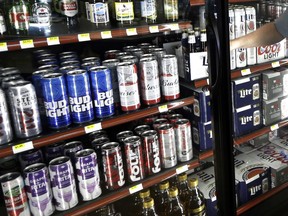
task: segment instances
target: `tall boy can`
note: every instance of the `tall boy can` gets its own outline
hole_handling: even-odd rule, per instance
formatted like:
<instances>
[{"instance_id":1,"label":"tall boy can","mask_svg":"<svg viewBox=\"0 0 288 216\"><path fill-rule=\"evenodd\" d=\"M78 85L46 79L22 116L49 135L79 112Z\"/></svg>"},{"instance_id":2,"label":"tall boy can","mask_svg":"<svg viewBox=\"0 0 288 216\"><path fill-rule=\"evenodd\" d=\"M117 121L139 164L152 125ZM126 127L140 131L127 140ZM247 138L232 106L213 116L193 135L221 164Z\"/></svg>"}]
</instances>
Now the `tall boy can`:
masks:
<instances>
[{"instance_id":1,"label":"tall boy can","mask_svg":"<svg viewBox=\"0 0 288 216\"><path fill-rule=\"evenodd\" d=\"M248 34L256 30L256 11L254 7L250 6L251 7L245 7L246 19L246 34ZM257 59L256 54L256 47L251 47L253 48L247 48L247 65L252 65L256 64Z\"/></svg>"},{"instance_id":2,"label":"tall boy can","mask_svg":"<svg viewBox=\"0 0 288 216\"><path fill-rule=\"evenodd\" d=\"M3 144L10 142L13 138L13 133L9 116L7 104L5 95L2 89L0 89L0 145Z\"/></svg>"},{"instance_id":3,"label":"tall boy can","mask_svg":"<svg viewBox=\"0 0 288 216\"><path fill-rule=\"evenodd\" d=\"M72 120L73 123L83 123L88 122L94 119L94 114L92 101L91 94L89 77L88 73L84 70L75 70L68 72L66 77L68 90L68 95Z\"/></svg>"},{"instance_id":4,"label":"tall boy can","mask_svg":"<svg viewBox=\"0 0 288 216\"><path fill-rule=\"evenodd\" d=\"M43 158L43 154L41 149L33 149L29 150L19 154L18 157L19 163L20 161L21 169L23 170L29 165L31 165L37 163L42 163L44 162Z\"/></svg>"},{"instance_id":5,"label":"tall boy can","mask_svg":"<svg viewBox=\"0 0 288 216\"><path fill-rule=\"evenodd\" d=\"M229 8L229 39L231 40L235 39L235 17L234 10L231 8ZM230 69L232 70L236 69L236 55L235 50L231 50L233 51L230 51Z\"/></svg>"},{"instance_id":6,"label":"tall boy can","mask_svg":"<svg viewBox=\"0 0 288 216\"><path fill-rule=\"evenodd\" d=\"M11 110L13 114L12 116L14 125L14 129L17 137L21 138L25 138L37 135L42 132L42 128L39 111L38 107L37 98L34 86L28 81L25 81L20 83L16 83L10 86L8 90L8 94L10 99L10 104Z\"/></svg>"},{"instance_id":7,"label":"tall boy can","mask_svg":"<svg viewBox=\"0 0 288 216\"><path fill-rule=\"evenodd\" d=\"M30 209L33 215L42 216L48 216L54 213L55 208L52 202L52 193L50 185L50 181L47 167L42 163L36 163L25 168L23 172L24 172L24 180L27 191L27 194L29 199L29 203Z\"/></svg>"},{"instance_id":8,"label":"tall boy can","mask_svg":"<svg viewBox=\"0 0 288 216\"><path fill-rule=\"evenodd\" d=\"M25 191L23 179L20 173L18 172L11 172L13 173L8 173L1 176L0 175L0 180L5 203L7 212L9 216L31 216L30 212L27 196Z\"/></svg>"},{"instance_id":9,"label":"tall boy can","mask_svg":"<svg viewBox=\"0 0 288 216\"><path fill-rule=\"evenodd\" d=\"M90 73L91 84L92 94L94 104L95 114L97 118L104 118L110 116L114 114L114 106L113 91L110 71L107 67L103 66L96 66L98 67L93 67L91 68L89 73Z\"/></svg>"},{"instance_id":10,"label":"tall boy can","mask_svg":"<svg viewBox=\"0 0 288 216\"><path fill-rule=\"evenodd\" d=\"M62 142L59 142L48 146L45 146L45 152L44 150L45 159L46 163L48 163L53 159L59 157L63 155L64 144L66 143Z\"/></svg>"},{"instance_id":11,"label":"tall boy can","mask_svg":"<svg viewBox=\"0 0 288 216\"><path fill-rule=\"evenodd\" d=\"M66 87L65 79L63 75L59 73L51 73L43 76L42 80L41 80L43 96L46 113L48 127L52 129L58 129L69 126L71 124L71 120L69 106L68 97Z\"/></svg>"},{"instance_id":12,"label":"tall boy can","mask_svg":"<svg viewBox=\"0 0 288 216\"><path fill-rule=\"evenodd\" d=\"M56 210L61 211L67 210L77 205L78 201L78 197L77 193L75 180L73 168L70 160L68 156L64 156L53 159L49 164L49 171L53 195L56 203Z\"/></svg>"},{"instance_id":13,"label":"tall boy can","mask_svg":"<svg viewBox=\"0 0 288 216\"><path fill-rule=\"evenodd\" d=\"M76 156L75 156L78 151L83 150L83 145L81 141L73 141L66 143L63 147L63 155L70 157L71 160L73 164L76 162Z\"/></svg>"},{"instance_id":14,"label":"tall boy can","mask_svg":"<svg viewBox=\"0 0 288 216\"><path fill-rule=\"evenodd\" d=\"M76 153L76 171L77 175L80 194L81 194L84 201L86 201L94 199L100 196L102 192L101 188L100 187L100 179L98 167L97 158L95 151L91 149L85 149Z\"/></svg>"}]
</instances>

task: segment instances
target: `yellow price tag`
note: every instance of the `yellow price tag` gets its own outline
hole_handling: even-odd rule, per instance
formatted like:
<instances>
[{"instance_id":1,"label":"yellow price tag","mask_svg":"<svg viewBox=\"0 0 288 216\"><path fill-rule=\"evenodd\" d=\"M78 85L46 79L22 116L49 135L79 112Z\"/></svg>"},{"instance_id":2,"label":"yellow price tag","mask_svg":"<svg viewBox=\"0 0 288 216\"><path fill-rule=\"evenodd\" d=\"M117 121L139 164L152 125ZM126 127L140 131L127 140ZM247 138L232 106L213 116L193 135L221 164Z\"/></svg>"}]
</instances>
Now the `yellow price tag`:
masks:
<instances>
[{"instance_id":1,"label":"yellow price tag","mask_svg":"<svg viewBox=\"0 0 288 216\"><path fill-rule=\"evenodd\" d=\"M1 42L0 45L0 52L3 51L8 51L7 43L5 42Z\"/></svg>"},{"instance_id":2,"label":"yellow price tag","mask_svg":"<svg viewBox=\"0 0 288 216\"><path fill-rule=\"evenodd\" d=\"M28 39L30 40L24 40L20 41L20 45L21 49L34 48L34 44L32 39Z\"/></svg>"},{"instance_id":3,"label":"yellow price tag","mask_svg":"<svg viewBox=\"0 0 288 216\"><path fill-rule=\"evenodd\" d=\"M166 105L162 105L158 107L159 114L160 113L167 112L168 110L168 106Z\"/></svg>"},{"instance_id":4,"label":"yellow price tag","mask_svg":"<svg viewBox=\"0 0 288 216\"><path fill-rule=\"evenodd\" d=\"M273 125L270 127L271 132L272 131L279 129L279 125L277 124Z\"/></svg>"},{"instance_id":5,"label":"yellow price tag","mask_svg":"<svg viewBox=\"0 0 288 216\"><path fill-rule=\"evenodd\" d=\"M14 146L12 146L13 153L15 154L29 150L33 149L34 148L33 143L34 142L30 141L29 142L18 144Z\"/></svg>"},{"instance_id":6,"label":"yellow price tag","mask_svg":"<svg viewBox=\"0 0 288 216\"><path fill-rule=\"evenodd\" d=\"M102 32L101 33L101 38L104 39L112 38L112 36L111 31L104 31Z\"/></svg>"},{"instance_id":7,"label":"yellow price tag","mask_svg":"<svg viewBox=\"0 0 288 216\"><path fill-rule=\"evenodd\" d=\"M245 69L241 70L241 75L244 76L251 74L251 70L248 68L249 69Z\"/></svg>"},{"instance_id":8,"label":"yellow price tag","mask_svg":"<svg viewBox=\"0 0 288 216\"><path fill-rule=\"evenodd\" d=\"M182 173L188 171L188 165L184 165L184 166L179 167L176 169L176 173L177 175Z\"/></svg>"},{"instance_id":9,"label":"yellow price tag","mask_svg":"<svg viewBox=\"0 0 288 216\"><path fill-rule=\"evenodd\" d=\"M172 31L179 30L179 24L177 23L174 24L173 22L173 24L169 24L169 27Z\"/></svg>"},{"instance_id":10,"label":"yellow price tag","mask_svg":"<svg viewBox=\"0 0 288 216\"><path fill-rule=\"evenodd\" d=\"M47 38L47 42L48 46L55 45L59 45L60 44L59 37L55 36L56 37L49 37Z\"/></svg>"},{"instance_id":11,"label":"yellow price tag","mask_svg":"<svg viewBox=\"0 0 288 216\"><path fill-rule=\"evenodd\" d=\"M81 42L86 41L90 41L91 39L90 38L90 34L88 33L84 33L82 34L78 34L78 41Z\"/></svg>"},{"instance_id":12,"label":"yellow price tag","mask_svg":"<svg viewBox=\"0 0 288 216\"><path fill-rule=\"evenodd\" d=\"M270 65L272 65L272 68L280 67L280 63L281 62L278 61L274 62Z\"/></svg>"},{"instance_id":13,"label":"yellow price tag","mask_svg":"<svg viewBox=\"0 0 288 216\"><path fill-rule=\"evenodd\" d=\"M143 190L143 185L141 184L137 184L139 185L136 185L130 188L129 189L130 194L132 194L140 191Z\"/></svg>"},{"instance_id":14,"label":"yellow price tag","mask_svg":"<svg viewBox=\"0 0 288 216\"><path fill-rule=\"evenodd\" d=\"M128 28L130 29L126 29L126 33L128 37L129 36L137 35L137 31L136 28Z\"/></svg>"},{"instance_id":15,"label":"yellow price tag","mask_svg":"<svg viewBox=\"0 0 288 216\"><path fill-rule=\"evenodd\" d=\"M158 26L149 26L149 32L152 33L158 33L159 31L159 30Z\"/></svg>"},{"instance_id":16,"label":"yellow price tag","mask_svg":"<svg viewBox=\"0 0 288 216\"><path fill-rule=\"evenodd\" d=\"M102 128L101 123L95 123L97 124L92 124L85 127L84 129L86 134L99 130L103 129Z\"/></svg>"}]
</instances>

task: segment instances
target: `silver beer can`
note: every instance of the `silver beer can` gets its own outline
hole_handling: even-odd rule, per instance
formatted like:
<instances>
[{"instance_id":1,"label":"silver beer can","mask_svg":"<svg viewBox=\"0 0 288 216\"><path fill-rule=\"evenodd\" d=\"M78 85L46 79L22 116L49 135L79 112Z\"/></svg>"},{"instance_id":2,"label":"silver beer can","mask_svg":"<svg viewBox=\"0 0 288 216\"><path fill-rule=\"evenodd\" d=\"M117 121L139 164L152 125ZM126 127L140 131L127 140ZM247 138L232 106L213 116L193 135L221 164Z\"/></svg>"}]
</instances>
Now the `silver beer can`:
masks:
<instances>
[{"instance_id":1,"label":"silver beer can","mask_svg":"<svg viewBox=\"0 0 288 216\"><path fill-rule=\"evenodd\" d=\"M7 104L5 95L2 89L0 89L0 145L3 144L10 142L13 138L13 132L11 126Z\"/></svg>"},{"instance_id":2,"label":"silver beer can","mask_svg":"<svg viewBox=\"0 0 288 216\"><path fill-rule=\"evenodd\" d=\"M235 20L234 11L233 9L229 9L229 39L231 40L235 39ZM231 50L230 53L230 69L232 70L236 69L236 55L235 50Z\"/></svg>"},{"instance_id":3,"label":"silver beer can","mask_svg":"<svg viewBox=\"0 0 288 216\"><path fill-rule=\"evenodd\" d=\"M248 34L256 30L256 12L255 8L251 6L252 7L245 7L246 19L246 34ZM247 65L252 65L256 64L257 59L256 52L256 47L251 47L253 48L247 48Z\"/></svg>"}]
</instances>

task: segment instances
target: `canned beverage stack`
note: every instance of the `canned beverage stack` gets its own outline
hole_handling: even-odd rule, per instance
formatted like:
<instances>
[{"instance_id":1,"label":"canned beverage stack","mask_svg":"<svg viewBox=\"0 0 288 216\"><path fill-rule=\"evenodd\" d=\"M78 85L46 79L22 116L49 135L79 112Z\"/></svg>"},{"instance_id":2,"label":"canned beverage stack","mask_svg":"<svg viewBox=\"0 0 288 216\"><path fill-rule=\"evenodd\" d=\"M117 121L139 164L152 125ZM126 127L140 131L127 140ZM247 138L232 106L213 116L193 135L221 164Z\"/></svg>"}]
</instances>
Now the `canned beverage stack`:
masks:
<instances>
[{"instance_id":1,"label":"canned beverage stack","mask_svg":"<svg viewBox=\"0 0 288 216\"><path fill-rule=\"evenodd\" d=\"M13 132L11 126L10 117L10 113L9 115L7 104L5 95L2 89L0 89L0 145L3 144L10 142L13 138Z\"/></svg>"},{"instance_id":2,"label":"canned beverage stack","mask_svg":"<svg viewBox=\"0 0 288 216\"><path fill-rule=\"evenodd\" d=\"M59 143L55 143L51 145L45 146L45 152L44 150L45 159L46 163L48 163L52 160L63 155L64 144L66 143L63 142L57 142Z\"/></svg>"},{"instance_id":3,"label":"canned beverage stack","mask_svg":"<svg viewBox=\"0 0 288 216\"><path fill-rule=\"evenodd\" d=\"M37 163L42 163L44 162L42 150L40 149L34 149L27 151L20 154L19 154L18 158L21 166L21 170L23 170L28 166Z\"/></svg>"},{"instance_id":4,"label":"canned beverage stack","mask_svg":"<svg viewBox=\"0 0 288 216\"><path fill-rule=\"evenodd\" d=\"M78 151L83 150L83 145L81 141L73 141L66 143L63 147L63 155L68 156L71 160L73 164L74 166L76 161L76 156L75 156Z\"/></svg>"},{"instance_id":5,"label":"canned beverage stack","mask_svg":"<svg viewBox=\"0 0 288 216\"><path fill-rule=\"evenodd\" d=\"M246 34L248 34L256 30L256 11L254 7L245 7L246 21ZM251 47L253 48L247 48L247 65L252 65L256 64L256 58L257 60L256 53L256 47Z\"/></svg>"},{"instance_id":6,"label":"canned beverage stack","mask_svg":"<svg viewBox=\"0 0 288 216\"><path fill-rule=\"evenodd\" d=\"M229 11L229 39L231 40L235 39L235 20L234 11L230 6ZM235 50L231 50L230 53L230 69L232 70L236 69L236 52Z\"/></svg>"}]
</instances>

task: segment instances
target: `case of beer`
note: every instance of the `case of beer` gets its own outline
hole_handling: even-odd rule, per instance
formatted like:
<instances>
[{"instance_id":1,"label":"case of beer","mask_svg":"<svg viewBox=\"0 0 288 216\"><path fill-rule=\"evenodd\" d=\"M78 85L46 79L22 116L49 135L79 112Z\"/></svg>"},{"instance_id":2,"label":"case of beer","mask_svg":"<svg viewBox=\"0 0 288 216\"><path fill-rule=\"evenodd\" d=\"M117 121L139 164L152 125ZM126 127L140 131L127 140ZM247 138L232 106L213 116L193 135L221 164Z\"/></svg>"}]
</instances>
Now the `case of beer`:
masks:
<instances>
[{"instance_id":1,"label":"case of beer","mask_svg":"<svg viewBox=\"0 0 288 216\"><path fill-rule=\"evenodd\" d=\"M192 121L192 136L194 147L200 151L204 151L212 148L212 130L211 121L209 122L202 122Z\"/></svg>"},{"instance_id":2,"label":"case of beer","mask_svg":"<svg viewBox=\"0 0 288 216\"><path fill-rule=\"evenodd\" d=\"M193 119L198 122L207 122L211 121L211 110L210 97L210 93L208 89L202 88L192 89L192 95L194 96L193 111Z\"/></svg>"},{"instance_id":3,"label":"case of beer","mask_svg":"<svg viewBox=\"0 0 288 216\"><path fill-rule=\"evenodd\" d=\"M264 101L262 102L263 112L263 125L265 125L267 126L272 124L275 123L279 122L281 119L281 115L280 102L277 97L274 99L268 101Z\"/></svg>"},{"instance_id":4,"label":"case of beer","mask_svg":"<svg viewBox=\"0 0 288 216\"><path fill-rule=\"evenodd\" d=\"M278 43L272 44L274 45L263 46L257 47L257 63L259 64L271 61L274 61L285 57L286 49L286 39L284 39Z\"/></svg>"},{"instance_id":5,"label":"case of beer","mask_svg":"<svg viewBox=\"0 0 288 216\"><path fill-rule=\"evenodd\" d=\"M280 72L276 72L272 70L267 70L267 71L262 73L262 86L263 100L268 100L268 101L276 98L283 95L283 88L282 75Z\"/></svg>"}]
</instances>

